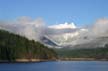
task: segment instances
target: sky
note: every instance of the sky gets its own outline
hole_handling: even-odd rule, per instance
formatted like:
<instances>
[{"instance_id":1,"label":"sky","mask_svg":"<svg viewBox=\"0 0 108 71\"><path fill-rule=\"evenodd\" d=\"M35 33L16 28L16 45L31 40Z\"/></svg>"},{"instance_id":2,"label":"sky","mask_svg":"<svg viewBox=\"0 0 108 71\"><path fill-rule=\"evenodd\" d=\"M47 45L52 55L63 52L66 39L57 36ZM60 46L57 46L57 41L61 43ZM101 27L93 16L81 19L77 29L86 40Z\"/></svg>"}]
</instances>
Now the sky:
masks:
<instances>
[{"instance_id":1,"label":"sky","mask_svg":"<svg viewBox=\"0 0 108 71\"><path fill-rule=\"evenodd\" d=\"M80 26L85 25L89 25L96 21L97 19L104 18L108 18L108 0L0 0L0 20L8 20L8 21L17 19L18 18L24 16L31 17L29 18L35 19L40 17L41 18L45 21L47 25L51 25L58 24L66 22L73 22L77 25Z\"/></svg>"}]
</instances>

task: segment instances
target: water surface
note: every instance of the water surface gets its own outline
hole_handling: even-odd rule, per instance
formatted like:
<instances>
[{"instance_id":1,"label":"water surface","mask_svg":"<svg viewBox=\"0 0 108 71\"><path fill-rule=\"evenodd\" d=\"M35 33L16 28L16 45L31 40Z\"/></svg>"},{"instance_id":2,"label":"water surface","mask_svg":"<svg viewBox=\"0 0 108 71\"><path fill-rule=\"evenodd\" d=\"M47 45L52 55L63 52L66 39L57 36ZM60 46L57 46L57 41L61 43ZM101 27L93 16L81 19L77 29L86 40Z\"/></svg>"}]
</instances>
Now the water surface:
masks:
<instances>
[{"instance_id":1,"label":"water surface","mask_svg":"<svg viewBox=\"0 0 108 71\"><path fill-rule=\"evenodd\" d=\"M108 71L108 61L56 61L58 62L55 61L53 62L45 62L31 63L0 63L0 71Z\"/></svg>"}]
</instances>

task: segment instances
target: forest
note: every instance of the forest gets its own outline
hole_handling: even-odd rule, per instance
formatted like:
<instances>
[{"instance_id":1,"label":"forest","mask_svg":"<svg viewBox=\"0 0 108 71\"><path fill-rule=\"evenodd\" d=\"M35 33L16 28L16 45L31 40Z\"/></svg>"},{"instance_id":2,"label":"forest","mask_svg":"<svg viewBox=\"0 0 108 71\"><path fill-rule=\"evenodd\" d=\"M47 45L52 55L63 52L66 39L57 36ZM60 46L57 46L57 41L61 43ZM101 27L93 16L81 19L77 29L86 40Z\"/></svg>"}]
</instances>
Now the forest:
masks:
<instances>
[{"instance_id":1,"label":"forest","mask_svg":"<svg viewBox=\"0 0 108 71\"><path fill-rule=\"evenodd\" d=\"M54 49L58 55L60 59L61 58L93 58L97 60L102 59L108 60L108 44L107 44L103 47L89 48L79 48L75 49L67 48L58 49Z\"/></svg>"},{"instance_id":2,"label":"forest","mask_svg":"<svg viewBox=\"0 0 108 71\"><path fill-rule=\"evenodd\" d=\"M57 54L56 53L53 49L49 48L38 42L36 42L33 40L28 40L27 38L14 34L7 31L1 30L0 31L0 61L5 60L11 61L15 61L17 59L29 59L27 60L34 59L38 59L51 60L55 60L57 58Z\"/></svg>"}]
</instances>

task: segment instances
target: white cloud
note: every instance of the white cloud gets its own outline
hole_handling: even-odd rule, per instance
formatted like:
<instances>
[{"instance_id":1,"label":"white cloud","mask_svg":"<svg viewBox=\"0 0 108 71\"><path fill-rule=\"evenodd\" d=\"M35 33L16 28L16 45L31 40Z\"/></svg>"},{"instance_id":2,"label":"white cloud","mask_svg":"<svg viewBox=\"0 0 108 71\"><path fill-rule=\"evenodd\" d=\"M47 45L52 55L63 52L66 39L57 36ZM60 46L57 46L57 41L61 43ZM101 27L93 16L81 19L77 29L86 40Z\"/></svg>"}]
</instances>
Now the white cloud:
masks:
<instances>
[{"instance_id":1,"label":"white cloud","mask_svg":"<svg viewBox=\"0 0 108 71\"><path fill-rule=\"evenodd\" d=\"M2 30L3 29L7 30L16 34L18 34L22 36L24 36L31 40L32 40L32 39L37 41L41 39L40 38L43 33L44 27L44 23L42 19L41 18L35 19L37 20L32 20L28 17L22 17L13 22L9 22L5 21L6 22L0 22L0 26Z\"/></svg>"},{"instance_id":2,"label":"white cloud","mask_svg":"<svg viewBox=\"0 0 108 71\"><path fill-rule=\"evenodd\" d=\"M100 19L98 19L93 26L92 31L95 36L108 36L108 19L104 18Z\"/></svg>"},{"instance_id":3,"label":"white cloud","mask_svg":"<svg viewBox=\"0 0 108 71\"><path fill-rule=\"evenodd\" d=\"M75 29L76 27L74 23L70 23L70 24L66 22L63 24L61 24L49 26L49 28L58 29Z\"/></svg>"},{"instance_id":4,"label":"white cloud","mask_svg":"<svg viewBox=\"0 0 108 71\"><path fill-rule=\"evenodd\" d=\"M15 21L7 22L9 21L4 21L0 22L0 29L4 29L19 35L24 36L31 40L33 39L34 40L39 41L41 37L45 36L49 36L49 38L57 42L57 43L64 44L66 43L75 45L79 44L83 44L89 42L90 42L94 39L98 37L104 36L108 36L108 19L103 18L96 21L92 27L84 28L80 28L76 27L74 23L69 23L71 24L66 23L62 24L54 25L46 27L45 28L45 24L41 18L35 19L37 20L32 20L31 18L27 17L22 17L20 18ZM88 39L83 39L86 37Z\"/></svg>"},{"instance_id":5,"label":"white cloud","mask_svg":"<svg viewBox=\"0 0 108 71\"><path fill-rule=\"evenodd\" d=\"M83 28L83 27L81 28L77 28L76 25L73 29L73 25L69 24L68 23L55 25L50 26L48 27L54 29L52 30L56 29L58 29L52 32L54 33L58 33L56 34L50 35L49 33L50 38L62 45L64 45L69 44L70 46L70 44L73 45L83 44L91 42L95 40L97 39L95 38L108 36L108 19L103 18L98 20L93 24L94 25L87 27L89 28ZM66 31L67 29L67 28L71 31Z\"/></svg>"}]
</instances>

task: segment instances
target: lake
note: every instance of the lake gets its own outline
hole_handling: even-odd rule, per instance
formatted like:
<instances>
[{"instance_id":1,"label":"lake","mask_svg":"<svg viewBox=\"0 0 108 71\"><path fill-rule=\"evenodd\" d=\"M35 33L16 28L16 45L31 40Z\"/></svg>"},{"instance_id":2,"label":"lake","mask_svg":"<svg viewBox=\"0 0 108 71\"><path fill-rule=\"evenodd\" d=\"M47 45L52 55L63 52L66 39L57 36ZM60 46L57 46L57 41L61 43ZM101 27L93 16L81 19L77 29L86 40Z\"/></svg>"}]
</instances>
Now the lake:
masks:
<instances>
[{"instance_id":1,"label":"lake","mask_svg":"<svg viewBox=\"0 0 108 71\"><path fill-rule=\"evenodd\" d=\"M108 71L108 61L53 61L51 62L44 62L30 63L0 63L0 71Z\"/></svg>"}]
</instances>

